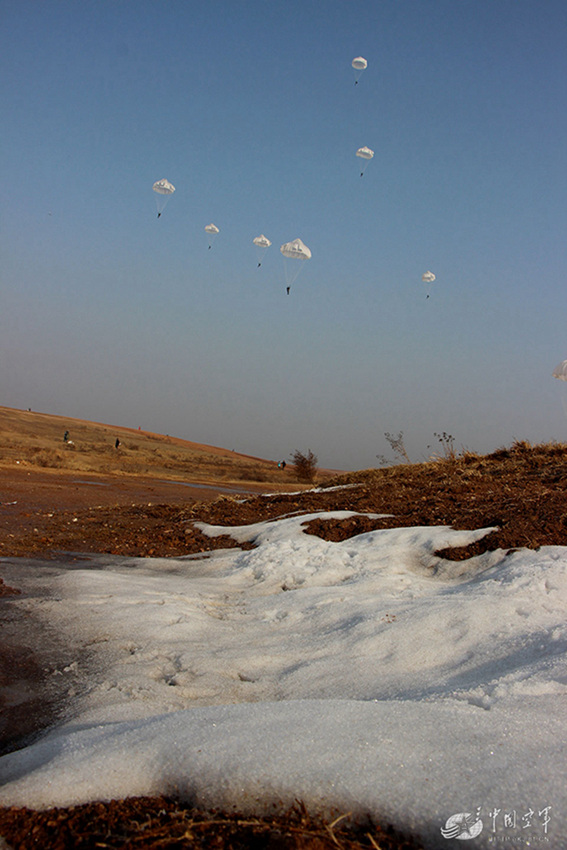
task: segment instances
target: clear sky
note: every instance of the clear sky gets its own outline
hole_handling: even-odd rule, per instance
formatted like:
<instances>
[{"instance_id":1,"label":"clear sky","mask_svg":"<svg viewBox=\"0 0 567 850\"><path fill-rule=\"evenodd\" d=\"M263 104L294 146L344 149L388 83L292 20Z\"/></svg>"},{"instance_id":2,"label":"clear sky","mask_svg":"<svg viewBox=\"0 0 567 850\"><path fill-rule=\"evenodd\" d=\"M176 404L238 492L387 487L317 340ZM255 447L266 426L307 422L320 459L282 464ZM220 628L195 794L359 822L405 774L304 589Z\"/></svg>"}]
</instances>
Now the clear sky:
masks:
<instances>
[{"instance_id":1,"label":"clear sky","mask_svg":"<svg viewBox=\"0 0 567 850\"><path fill-rule=\"evenodd\" d=\"M450 432L457 448L486 452L517 439L567 440L566 386L550 376L556 364L567 357L567 5L561 0L380 0L365 3L337 0L241 0L67 0L2 0L0 50L2 130L0 337L0 404L162 432L276 460L312 448L323 466L348 469L375 466L377 454L391 454L383 432L403 432L411 459L420 460L439 447L433 433ZM280 245L298 236L312 251L288 297ZM166 177L177 189L158 221L152 184ZM259 269L252 239L263 232L272 242ZM362 178L356 150L363 145L376 151ZM351 61L360 54L369 62L357 86ZM437 275L428 300L420 275L429 269ZM210 251L204 227L213 221L221 229Z\"/></svg>"}]
</instances>

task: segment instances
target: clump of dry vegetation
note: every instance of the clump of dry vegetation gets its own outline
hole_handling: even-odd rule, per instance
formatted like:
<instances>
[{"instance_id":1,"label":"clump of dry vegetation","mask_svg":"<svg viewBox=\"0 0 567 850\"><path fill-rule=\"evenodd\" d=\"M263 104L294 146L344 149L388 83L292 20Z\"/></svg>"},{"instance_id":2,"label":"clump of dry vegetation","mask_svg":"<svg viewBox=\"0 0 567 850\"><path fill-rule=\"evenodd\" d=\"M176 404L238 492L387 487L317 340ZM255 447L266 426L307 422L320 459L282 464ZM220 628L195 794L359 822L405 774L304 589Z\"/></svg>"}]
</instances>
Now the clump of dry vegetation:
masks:
<instances>
[{"instance_id":1,"label":"clump of dry vegetation","mask_svg":"<svg viewBox=\"0 0 567 850\"><path fill-rule=\"evenodd\" d=\"M299 450L295 451L292 456L295 469L299 481L313 484L316 480L318 468L318 457L309 449L307 453L303 453Z\"/></svg>"},{"instance_id":2,"label":"clump of dry vegetation","mask_svg":"<svg viewBox=\"0 0 567 850\"><path fill-rule=\"evenodd\" d=\"M327 821L313 816L299 803L290 810L260 818L225 812L204 812L173 799L158 797L154 798L135 798L107 803L98 802L64 809L50 809L43 812L31 812L25 809L0 809L0 832L8 841L13 850L26 850L30 847L41 847L53 850L74 850L78 848L122 848L128 850L147 848L218 848L222 850L285 850L325 850L369 848L384 850L420 850L421 844L371 820L354 821L348 813Z\"/></svg>"}]
</instances>

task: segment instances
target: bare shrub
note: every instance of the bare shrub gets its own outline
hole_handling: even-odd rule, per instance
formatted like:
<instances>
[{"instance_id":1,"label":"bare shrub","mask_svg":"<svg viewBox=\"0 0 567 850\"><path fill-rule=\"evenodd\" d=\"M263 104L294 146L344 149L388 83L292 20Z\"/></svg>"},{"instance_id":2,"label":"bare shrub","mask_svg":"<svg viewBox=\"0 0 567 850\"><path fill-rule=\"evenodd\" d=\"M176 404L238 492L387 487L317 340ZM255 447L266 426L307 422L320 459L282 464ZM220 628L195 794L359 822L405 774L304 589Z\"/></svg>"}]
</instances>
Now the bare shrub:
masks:
<instances>
[{"instance_id":1,"label":"bare shrub","mask_svg":"<svg viewBox=\"0 0 567 850\"><path fill-rule=\"evenodd\" d=\"M402 463L411 463L411 461L404 445L403 431L400 431L396 437L388 432L383 433L395 455L395 462ZM375 455L382 465L389 465L391 462L383 455Z\"/></svg>"},{"instance_id":2,"label":"bare shrub","mask_svg":"<svg viewBox=\"0 0 567 850\"><path fill-rule=\"evenodd\" d=\"M309 449L307 454L303 454L301 451L297 450L293 453L292 458L295 468L297 476L299 481L307 483L314 483L318 468L318 457Z\"/></svg>"}]
</instances>

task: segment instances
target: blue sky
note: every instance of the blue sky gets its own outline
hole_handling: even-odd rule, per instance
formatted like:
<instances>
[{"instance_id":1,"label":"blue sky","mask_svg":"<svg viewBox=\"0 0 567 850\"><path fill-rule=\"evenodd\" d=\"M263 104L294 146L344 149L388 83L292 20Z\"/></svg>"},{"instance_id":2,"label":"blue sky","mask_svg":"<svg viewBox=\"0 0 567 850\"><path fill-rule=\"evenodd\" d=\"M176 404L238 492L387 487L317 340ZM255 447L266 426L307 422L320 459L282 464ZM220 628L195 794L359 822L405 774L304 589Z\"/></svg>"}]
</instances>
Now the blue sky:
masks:
<instances>
[{"instance_id":1,"label":"blue sky","mask_svg":"<svg viewBox=\"0 0 567 850\"><path fill-rule=\"evenodd\" d=\"M323 466L348 469L374 466L377 454L390 454L384 432L403 433L411 459L421 460L438 447L434 433L449 432L458 447L484 452L518 439L567 441L566 386L551 377L554 366L567 357L566 216L567 178L567 7L562 0L391 0L371 3L220 0L97 0L36 2L3 0L0 51L2 130L0 338L0 404L167 433L273 459L312 448ZM298 237L312 250L288 296L280 245ZM177 188L159 221L152 184L165 177ZM273 242L259 269L252 239L263 233ZM363 145L376 151L362 178L356 150ZM361 54L369 62L356 87L351 60ZM212 221L221 229L211 251L203 228ZM428 300L420 275L429 269L437 275Z\"/></svg>"}]
</instances>

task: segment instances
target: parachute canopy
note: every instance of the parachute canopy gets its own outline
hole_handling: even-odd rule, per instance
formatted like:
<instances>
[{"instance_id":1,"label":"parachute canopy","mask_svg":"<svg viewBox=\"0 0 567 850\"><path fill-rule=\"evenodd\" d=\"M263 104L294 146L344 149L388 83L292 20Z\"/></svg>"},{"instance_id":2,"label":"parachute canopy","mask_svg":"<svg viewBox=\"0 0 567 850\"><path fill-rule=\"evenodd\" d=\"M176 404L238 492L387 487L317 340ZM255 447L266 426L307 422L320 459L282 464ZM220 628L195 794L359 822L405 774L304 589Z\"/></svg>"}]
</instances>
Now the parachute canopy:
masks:
<instances>
[{"instance_id":1,"label":"parachute canopy","mask_svg":"<svg viewBox=\"0 0 567 850\"><path fill-rule=\"evenodd\" d=\"M175 187L166 179L162 179L157 181L153 184L153 191L161 195L169 196L175 192Z\"/></svg>"},{"instance_id":2,"label":"parachute canopy","mask_svg":"<svg viewBox=\"0 0 567 850\"><path fill-rule=\"evenodd\" d=\"M211 249L212 245L220 231L218 227L212 223L204 227L205 231L208 235L208 248Z\"/></svg>"},{"instance_id":3,"label":"parachute canopy","mask_svg":"<svg viewBox=\"0 0 567 850\"><path fill-rule=\"evenodd\" d=\"M356 70L361 71L367 69L367 60L361 56L352 59L352 67Z\"/></svg>"},{"instance_id":4,"label":"parachute canopy","mask_svg":"<svg viewBox=\"0 0 567 850\"><path fill-rule=\"evenodd\" d=\"M297 238L292 241L283 244L280 249L281 252L284 257L290 259L299 259L301 260L310 259L312 255L310 249L303 243L301 239Z\"/></svg>"},{"instance_id":5,"label":"parachute canopy","mask_svg":"<svg viewBox=\"0 0 567 850\"><path fill-rule=\"evenodd\" d=\"M271 242L263 233L261 235L253 239L253 243L256 247L256 251L258 259L258 269L262 264L262 260L265 254L267 249L271 246Z\"/></svg>"},{"instance_id":6,"label":"parachute canopy","mask_svg":"<svg viewBox=\"0 0 567 850\"><path fill-rule=\"evenodd\" d=\"M358 149L356 153L356 156L365 160L365 162L362 168L360 176L362 177L367 166L369 162L374 156L374 151L369 148L365 146Z\"/></svg>"},{"instance_id":7,"label":"parachute canopy","mask_svg":"<svg viewBox=\"0 0 567 850\"><path fill-rule=\"evenodd\" d=\"M253 244L260 248L266 248L272 245L270 240L262 234L261 235L253 239Z\"/></svg>"},{"instance_id":8,"label":"parachute canopy","mask_svg":"<svg viewBox=\"0 0 567 850\"><path fill-rule=\"evenodd\" d=\"M160 217L171 196L175 191L175 187L166 179L157 180L153 185L153 190L155 194L157 212L158 210L158 218Z\"/></svg>"},{"instance_id":9,"label":"parachute canopy","mask_svg":"<svg viewBox=\"0 0 567 850\"><path fill-rule=\"evenodd\" d=\"M367 61L364 57L360 56L353 59L351 64L355 72L355 84L356 86L361 75L367 67Z\"/></svg>"},{"instance_id":10,"label":"parachute canopy","mask_svg":"<svg viewBox=\"0 0 567 850\"><path fill-rule=\"evenodd\" d=\"M564 360L557 366L553 372L553 377L563 381L567 381L567 360Z\"/></svg>"},{"instance_id":11,"label":"parachute canopy","mask_svg":"<svg viewBox=\"0 0 567 850\"><path fill-rule=\"evenodd\" d=\"M422 275L422 281L427 283L431 283L436 280L436 276L430 271L428 271Z\"/></svg>"}]
</instances>

